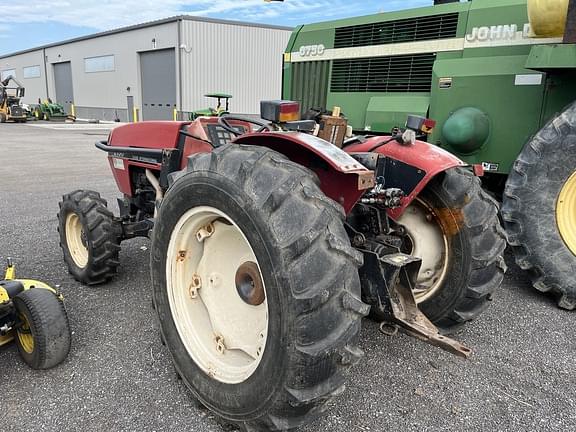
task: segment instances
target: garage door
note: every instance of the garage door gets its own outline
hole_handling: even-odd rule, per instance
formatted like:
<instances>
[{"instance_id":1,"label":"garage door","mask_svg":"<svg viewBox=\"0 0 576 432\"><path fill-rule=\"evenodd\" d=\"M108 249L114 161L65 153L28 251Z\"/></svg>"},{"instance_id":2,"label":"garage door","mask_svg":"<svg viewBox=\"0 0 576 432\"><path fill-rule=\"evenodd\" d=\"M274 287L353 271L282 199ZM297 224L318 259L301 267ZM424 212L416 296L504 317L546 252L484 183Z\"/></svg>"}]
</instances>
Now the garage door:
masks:
<instances>
[{"instance_id":1,"label":"garage door","mask_svg":"<svg viewBox=\"0 0 576 432\"><path fill-rule=\"evenodd\" d=\"M73 88L71 66L70 62L54 63L53 66L56 95L56 102L63 106L66 113L71 113L71 105L74 103Z\"/></svg>"},{"instance_id":2,"label":"garage door","mask_svg":"<svg viewBox=\"0 0 576 432\"><path fill-rule=\"evenodd\" d=\"M174 49L167 49L140 53L141 78L142 88L142 120L169 120L173 118L173 111L176 107L176 72L175 53Z\"/></svg>"}]
</instances>

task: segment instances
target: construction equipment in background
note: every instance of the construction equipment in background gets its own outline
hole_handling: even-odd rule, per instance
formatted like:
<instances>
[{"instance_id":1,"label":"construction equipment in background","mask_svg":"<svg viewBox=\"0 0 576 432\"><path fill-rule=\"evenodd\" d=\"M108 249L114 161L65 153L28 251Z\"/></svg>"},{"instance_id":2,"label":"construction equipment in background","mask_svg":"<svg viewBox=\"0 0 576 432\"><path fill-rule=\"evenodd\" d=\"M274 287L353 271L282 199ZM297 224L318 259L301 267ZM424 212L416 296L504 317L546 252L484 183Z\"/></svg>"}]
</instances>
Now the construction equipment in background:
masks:
<instances>
[{"instance_id":1,"label":"construction equipment in background","mask_svg":"<svg viewBox=\"0 0 576 432\"><path fill-rule=\"evenodd\" d=\"M11 75L0 82L0 123L3 123L7 121L22 122L26 122L27 118L25 111L20 104L21 97L24 97L25 89L17 79ZM14 83L16 87L9 87L10 80Z\"/></svg>"},{"instance_id":2,"label":"construction equipment in background","mask_svg":"<svg viewBox=\"0 0 576 432\"><path fill-rule=\"evenodd\" d=\"M75 116L66 113L63 106L59 104L54 102L49 98L43 101L39 97L38 101L38 105L34 109L34 113L35 117L39 120L52 121L63 121L70 120L75 121Z\"/></svg>"},{"instance_id":3,"label":"construction equipment in background","mask_svg":"<svg viewBox=\"0 0 576 432\"><path fill-rule=\"evenodd\" d=\"M472 164L483 164L483 185L502 201L501 215L519 266L527 271L536 290L552 293L561 308L576 309L576 183L576 0L474 0L466 2L434 0L434 6L300 26L294 30L284 57L283 98L301 101L303 110L340 106L357 134L388 134L395 125L404 123L408 115L413 113L436 120L439 126L426 139ZM410 234L423 241L422 230L430 222L423 218ZM441 249L437 257L446 257L449 250Z\"/></svg>"}]
</instances>

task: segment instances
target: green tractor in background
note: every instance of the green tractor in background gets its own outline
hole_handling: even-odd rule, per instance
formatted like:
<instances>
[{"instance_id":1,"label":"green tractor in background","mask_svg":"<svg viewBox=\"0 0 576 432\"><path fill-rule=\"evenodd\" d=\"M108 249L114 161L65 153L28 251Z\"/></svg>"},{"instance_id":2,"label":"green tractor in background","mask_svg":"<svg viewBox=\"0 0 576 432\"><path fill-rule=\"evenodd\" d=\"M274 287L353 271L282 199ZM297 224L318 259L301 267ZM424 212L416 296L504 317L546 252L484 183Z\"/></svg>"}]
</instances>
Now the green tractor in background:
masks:
<instances>
[{"instance_id":1,"label":"green tractor in background","mask_svg":"<svg viewBox=\"0 0 576 432\"><path fill-rule=\"evenodd\" d=\"M536 289L554 294L560 307L571 310L576 308L576 137L576 0L473 0L466 2L435 0L435 6L301 26L294 30L284 57L283 98L301 101L303 110L341 106L354 130L360 133L389 134L392 128L403 125L409 113L427 116L437 121L439 125L427 139L472 164L482 165L484 186L502 200L501 214L518 265L528 272ZM437 224L436 209L419 223L406 229L417 238L428 224ZM459 251L448 248L439 252L439 269Z\"/></svg>"},{"instance_id":2,"label":"green tractor in background","mask_svg":"<svg viewBox=\"0 0 576 432\"><path fill-rule=\"evenodd\" d=\"M194 111L190 113L189 120L194 120L199 117L219 117L225 114L229 114L229 101L233 96L229 94L221 93L210 93L204 95L204 97L217 99L217 104L216 108L209 107L209 108ZM224 99L225 106L222 105L222 99Z\"/></svg>"},{"instance_id":3,"label":"green tractor in background","mask_svg":"<svg viewBox=\"0 0 576 432\"><path fill-rule=\"evenodd\" d=\"M74 121L75 117L66 113L63 106L59 104L54 102L49 98L43 102L39 97L38 101L38 105L34 109L34 115L38 120L53 121L61 121L70 120Z\"/></svg>"}]
</instances>

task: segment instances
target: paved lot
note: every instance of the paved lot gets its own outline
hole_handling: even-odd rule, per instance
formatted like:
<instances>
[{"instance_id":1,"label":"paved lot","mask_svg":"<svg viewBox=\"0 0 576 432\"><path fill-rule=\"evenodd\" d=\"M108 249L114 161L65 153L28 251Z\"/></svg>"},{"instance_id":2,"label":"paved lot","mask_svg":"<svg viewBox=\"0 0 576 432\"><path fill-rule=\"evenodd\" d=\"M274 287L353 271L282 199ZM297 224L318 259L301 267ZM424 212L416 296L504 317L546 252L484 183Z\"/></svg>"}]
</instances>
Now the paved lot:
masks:
<instances>
[{"instance_id":1,"label":"paved lot","mask_svg":"<svg viewBox=\"0 0 576 432\"><path fill-rule=\"evenodd\" d=\"M101 191L115 210L116 190L104 155L93 147L93 142L106 136L106 129L60 130L2 123L0 133L0 261L13 256L21 277L40 278L60 287L65 295L73 332L73 348L67 361L53 370L36 372L24 366L13 345L0 349L0 429L24 431L223 431L211 414L195 405L184 386L175 377L166 348L161 345L150 299L147 240L133 240L123 244L120 275L105 287L82 287L69 276L62 261L58 241L56 216L60 195L80 187ZM365 321L361 344L366 353L364 361L355 368L347 390L324 418L302 430L307 431L576 431L576 314L558 310L551 300L532 291L524 277L507 256L510 268L503 286L489 311L457 336L476 351L467 362L404 336L384 337L374 324Z\"/></svg>"}]
</instances>

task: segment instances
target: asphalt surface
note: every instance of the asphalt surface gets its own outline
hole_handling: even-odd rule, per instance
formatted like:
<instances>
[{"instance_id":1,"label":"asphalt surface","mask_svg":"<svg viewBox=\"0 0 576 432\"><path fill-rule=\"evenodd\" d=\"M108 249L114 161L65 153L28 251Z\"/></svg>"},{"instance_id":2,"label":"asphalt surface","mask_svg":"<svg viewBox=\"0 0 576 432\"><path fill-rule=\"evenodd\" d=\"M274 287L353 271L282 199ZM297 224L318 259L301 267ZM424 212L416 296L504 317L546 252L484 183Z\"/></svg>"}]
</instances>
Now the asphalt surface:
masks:
<instances>
[{"instance_id":1,"label":"asphalt surface","mask_svg":"<svg viewBox=\"0 0 576 432\"><path fill-rule=\"evenodd\" d=\"M52 371L32 371L20 359L14 344L0 348L0 430L29 431L226 431L207 410L199 408L173 370L167 349L160 343L159 332L151 302L148 263L148 240L138 239L122 243L120 275L110 283L99 287L84 287L72 279L65 268L58 242L56 213L62 194L83 187L100 191L114 210L117 193L105 156L92 145L96 140L105 138L107 130L64 127L58 130L30 125L0 124L0 263L10 256L15 260L20 277L37 278L59 287L65 296L73 334L73 347L67 360ZM346 392L334 402L326 416L301 431L576 431L576 314L557 309L552 300L534 291L508 255L509 272L490 309L481 318L466 327L456 336L475 351L468 362L403 335L385 337L374 324L365 320L361 340L366 358L354 368Z\"/></svg>"}]
</instances>

